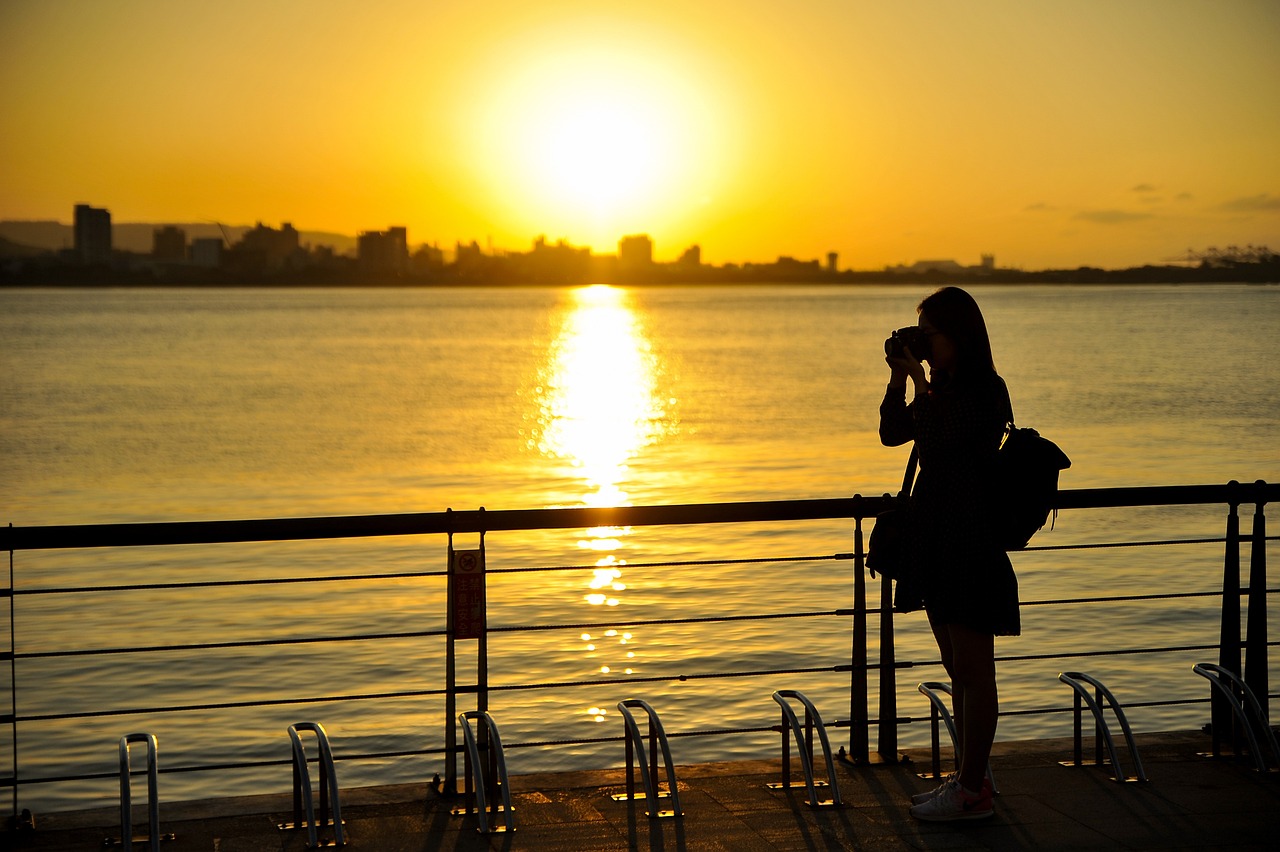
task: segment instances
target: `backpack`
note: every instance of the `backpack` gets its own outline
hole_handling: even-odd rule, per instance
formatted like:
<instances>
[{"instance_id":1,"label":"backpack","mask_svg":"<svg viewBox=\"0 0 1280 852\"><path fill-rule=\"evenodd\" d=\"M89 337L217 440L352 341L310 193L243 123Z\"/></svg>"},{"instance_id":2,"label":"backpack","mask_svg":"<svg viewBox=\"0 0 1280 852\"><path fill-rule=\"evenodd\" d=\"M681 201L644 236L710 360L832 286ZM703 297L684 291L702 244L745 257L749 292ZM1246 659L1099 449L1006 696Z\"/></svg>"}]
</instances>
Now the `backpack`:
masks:
<instances>
[{"instance_id":1,"label":"backpack","mask_svg":"<svg viewBox=\"0 0 1280 852\"><path fill-rule=\"evenodd\" d=\"M1034 534L1045 525L1051 511L1057 516L1054 506L1060 471L1070 467L1071 461L1057 445L1030 428L1018 428L1010 421L997 455L993 481L994 527L998 541L1005 550L1022 550Z\"/></svg>"}]
</instances>

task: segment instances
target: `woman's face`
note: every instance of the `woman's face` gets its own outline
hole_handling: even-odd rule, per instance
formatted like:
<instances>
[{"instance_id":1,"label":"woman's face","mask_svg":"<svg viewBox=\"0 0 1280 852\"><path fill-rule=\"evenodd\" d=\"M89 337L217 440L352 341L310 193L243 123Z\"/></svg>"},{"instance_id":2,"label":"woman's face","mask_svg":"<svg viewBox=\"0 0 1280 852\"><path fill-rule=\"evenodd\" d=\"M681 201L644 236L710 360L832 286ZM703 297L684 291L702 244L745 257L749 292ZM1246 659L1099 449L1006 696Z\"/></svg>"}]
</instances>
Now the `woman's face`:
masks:
<instances>
[{"instance_id":1,"label":"woman's face","mask_svg":"<svg viewBox=\"0 0 1280 852\"><path fill-rule=\"evenodd\" d=\"M926 359L933 369L952 372L956 364L957 356L955 344L947 335L937 330L932 324L925 313L921 312L919 316L918 326L923 333L930 335L931 355Z\"/></svg>"}]
</instances>

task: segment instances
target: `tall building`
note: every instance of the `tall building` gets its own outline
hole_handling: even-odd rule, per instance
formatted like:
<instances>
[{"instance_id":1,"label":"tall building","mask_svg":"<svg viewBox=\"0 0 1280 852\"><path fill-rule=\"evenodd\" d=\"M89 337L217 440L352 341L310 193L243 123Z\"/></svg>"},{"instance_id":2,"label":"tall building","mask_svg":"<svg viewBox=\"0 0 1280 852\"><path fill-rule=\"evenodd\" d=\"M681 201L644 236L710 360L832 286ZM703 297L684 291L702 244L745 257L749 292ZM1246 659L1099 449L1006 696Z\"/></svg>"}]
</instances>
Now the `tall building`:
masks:
<instances>
[{"instance_id":1,"label":"tall building","mask_svg":"<svg viewBox=\"0 0 1280 852\"><path fill-rule=\"evenodd\" d=\"M686 249L681 255L677 261L677 265L684 267L697 267L701 265L701 250L700 246L695 244Z\"/></svg>"},{"instance_id":2,"label":"tall building","mask_svg":"<svg viewBox=\"0 0 1280 852\"><path fill-rule=\"evenodd\" d=\"M184 262L187 258L187 247L186 232L182 229L172 226L165 226L153 230L153 242L152 257L157 260L171 262Z\"/></svg>"},{"instance_id":3,"label":"tall building","mask_svg":"<svg viewBox=\"0 0 1280 852\"><path fill-rule=\"evenodd\" d=\"M653 265L653 241L647 234L636 235L624 236L619 243L618 256L619 268L623 270L643 269Z\"/></svg>"},{"instance_id":4,"label":"tall building","mask_svg":"<svg viewBox=\"0 0 1280 852\"><path fill-rule=\"evenodd\" d=\"M829 252L827 255L827 271L835 274L838 270L838 252Z\"/></svg>"},{"instance_id":5,"label":"tall building","mask_svg":"<svg viewBox=\"0 0 1280 852\"><path fill-rule=\"evenodd\" d=\"M86 204L77 204L74 209L74 239L76 252L82 264L108 263L112 254L112 230L110 212L104 208L95 208Z\"/></svg>"},{"instance_id":6,"label":"tall building","mask_svg":"<svg viewBox=\"0 0 1280 852\"><path fill-rule=\"evenodd\" d=\"M223 261L224 241L219 237L206 237L193 239L190 246L191 256L191 263L195 266L205 268L215 269L221 266Z\"/></svg>"},{"instance_id":7,"label":"tall building","mask_svg":"<svg viewBox=\"0 0 1280 852\"><path fill-rule=\"evenodd\" d=\"M357 260L361 266L372 269L402 273L407 269L409 258L407 243L407 229L403 227L391 227L384 231L367 231L359 234L357 240Z\"/></svg>"},{"instance_id":8,"label":"tall building","mask_svg":"<svg viewBox=\"0 0 1280 852\"><path fill-rule=\"evenodd\" d=\"M288 222L284 222L279 230L258 223L244 234L235 249L247 266L263 269L277 270L296 265L300 256L300 243L298 231Z\"/></svg>"}]
</instances>

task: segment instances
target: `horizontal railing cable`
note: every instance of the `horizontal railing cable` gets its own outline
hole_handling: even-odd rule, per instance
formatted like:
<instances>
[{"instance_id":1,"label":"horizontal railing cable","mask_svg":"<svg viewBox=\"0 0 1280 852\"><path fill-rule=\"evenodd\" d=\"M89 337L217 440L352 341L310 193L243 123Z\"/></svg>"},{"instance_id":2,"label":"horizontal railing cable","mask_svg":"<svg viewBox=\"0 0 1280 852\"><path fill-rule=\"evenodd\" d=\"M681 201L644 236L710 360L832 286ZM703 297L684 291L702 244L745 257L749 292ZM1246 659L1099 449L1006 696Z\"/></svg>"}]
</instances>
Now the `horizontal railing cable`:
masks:
<instances>
[{"instance_id":1,"label":"horizontal railing cable","mask_svg":"<svg viewBox=\"0 0 1280 852\"><path fill-rule=\"evenodd\" d=\"M16 652L15 657L20 660L33 659L121 654L218 650L278 646L419 638L447 635L447 630L437 630L337 636L293 637L276 639L244 640L209 643L178 644L113 648L72 649L53 651Z\"/></svg>"},{"instance_id":2,"label":"horizontal railing cable","mask_svg":"<svg viewBox=\"0 0 1280 852\"><path fill-rule=\"evenodd\" d=\"M405 572L365 575L342 575L282 578L268 578L135 584L123 585L63 587L40 587L29 589L15 589L11 592L16 596L144 591L159 590L185 590L207 588L251 586L376 581L400 579L416 579L434 577L447 577L447 572L443 571L427 572Z\"/></svg>"},{"instance_id":3,"label":"horizontal railing cable","mask_svg":"<svg viewBox=\"0 0 1280 852\"><path fill-rule=\"evenodd\" d=\"M54 721L136 715L270 707L426 697L447 694L445 689L426 689L391 692L273 699L144 707L119 708L105 710L59 713L18 715L14 721L21 723Z\"/></svg>"},{"instance_id":4,"label":"horizontal railing cable","mask_svg":"<svg viewBox=\"0 0 1280 852\"><path fill-rule=\"evenodd\" d=\"M838 616L844 613L840 610L824 610L793 613L753 614L676 618L616 620L604 622L589 622L561 623L546 625L491 626L487 628L489 633L558 630L563 629L594 629L603 628L610 629L634 627L684 624L723 623L740 621L822 617Z\"/></svg>"},{"instance_id":5,"label":"horizontal railing cable","mask_svg":"<svg viewBox=\"0 0 1280 852\"><path fill-rule=\"evenodd\" d=\"M807 556L761 557L733 559L684 560L649 562L627 562L624 567L628 569L704 566L709 567L739 565L834 561L853 558L853 553L838 553ZM579 565L519 567L511 568L486 568L486 574L562 571L596 570L614 566L603 566L596 564L583 564Z\"/></svg>"}]
</instances>

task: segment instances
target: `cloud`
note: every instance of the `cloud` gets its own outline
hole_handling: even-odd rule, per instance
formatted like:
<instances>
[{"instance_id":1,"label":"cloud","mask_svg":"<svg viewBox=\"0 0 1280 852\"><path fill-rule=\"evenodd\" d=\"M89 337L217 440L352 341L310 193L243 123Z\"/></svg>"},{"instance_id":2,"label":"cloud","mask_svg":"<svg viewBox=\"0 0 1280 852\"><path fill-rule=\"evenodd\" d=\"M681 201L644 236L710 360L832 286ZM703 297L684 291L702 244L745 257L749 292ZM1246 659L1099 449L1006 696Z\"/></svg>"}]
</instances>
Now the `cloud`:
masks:
<instances>
[{"instance_id":1,"label":"cloud","mask_svg":"<svg viewBox=\"0 0 1280 852\"><path fill-rule=\"evenodd\" d=\"M1052 206L1043 202L1037 202L1026 206L1023 212L1050 212L1056 209Z\"/></svg>"},{"instance_id":2,"label":"cloud","mask_svg":"<svg viewBox=\"0 0 1280 852\"><path fill-rule=\"evenodd\" d=\"M1274 196L1269 193L1263 193L1259 195L1241 198L1226 202L1221 205L1222 209L1235 212L1245 212L1276 211L1280 210L1280 197Z\"/></svg>"},{"instance_id":3,"label":"cloud","mask_svg":"<svg viewBox=\"0 0 1280 852\"><path fill-rule=\"evenodd\" d=\"M1151 184L1146 183L1142 183L1133 187L1131 191L1135 193L1152 193L1157 191L1157 187Z\"/></svg>"},{"instance_id":4,"label":"cloud","mask_svg":"<svg viewBox=\"0 0 1280 852\"><path fill-rule=\"evenodd\" d=\"M1082 211L1076 214L1073 218L1097 224L1109 225L1124 224L1153 218L1153 214L1110 209L1108 210L1098 210Z\"/></svg>"}]
</instances>

